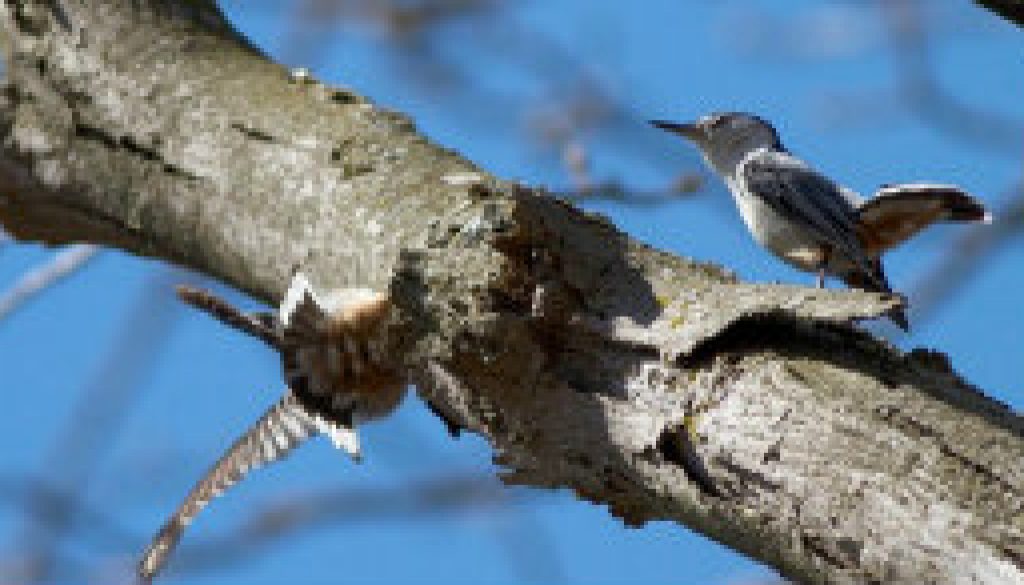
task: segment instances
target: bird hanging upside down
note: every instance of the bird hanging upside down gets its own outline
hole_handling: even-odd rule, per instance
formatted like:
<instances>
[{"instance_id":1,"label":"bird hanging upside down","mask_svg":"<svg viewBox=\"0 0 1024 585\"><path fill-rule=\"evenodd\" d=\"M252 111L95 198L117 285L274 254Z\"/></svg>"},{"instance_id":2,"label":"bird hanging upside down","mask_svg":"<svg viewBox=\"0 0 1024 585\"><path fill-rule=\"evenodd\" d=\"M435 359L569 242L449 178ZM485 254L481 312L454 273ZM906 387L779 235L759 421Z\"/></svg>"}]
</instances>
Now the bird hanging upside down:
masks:
<instances>
[{"instance_id":1,"label":"bird hanging upside down","mask_svg":"<svg viewBox=\"0 0 1024 585\"><path fill-rule=\"evenodd\" d=\"M785 149L776 130L765 120L747 113L715 113L703 117L692 123L652 121L652 125L695 142L710 167L725 180L745 223L755 240L795 268L818 274L818 286L823 287L826 274L837 277L850 286L868 291L892 293L883 268L881 255L935 222L991 222L991 216L980 202L955 186L924 183L915 183L883 186L873 198L866 199L817 172ZM902 306L889 312L890 318L905 331L910 326Z\"/></svg>"},{"instance_id":2,"label":"bird hanging upside down","mask_svg":"<svg viewBox=\"0 0 1024 585\"><path fill-rule=\"evenodd\" d=\"M209 503L247 475L249 471L281 459L312 436L323 434L357 461L362 458L356 427L363 422L385 416L399 406L407 388L388 352L387 332L393 315L389 296L362 288L344 288L320 297L300 272L294 278L277 313L244 313L209 292L180 286L177 293L186 302L209 313L223 323L261 339L280 353L288 387L284 395L222 455L190 492L154 538L137 567L142 580L148 582L160 571L193 519Z\"/></svg>"}]
</instances>

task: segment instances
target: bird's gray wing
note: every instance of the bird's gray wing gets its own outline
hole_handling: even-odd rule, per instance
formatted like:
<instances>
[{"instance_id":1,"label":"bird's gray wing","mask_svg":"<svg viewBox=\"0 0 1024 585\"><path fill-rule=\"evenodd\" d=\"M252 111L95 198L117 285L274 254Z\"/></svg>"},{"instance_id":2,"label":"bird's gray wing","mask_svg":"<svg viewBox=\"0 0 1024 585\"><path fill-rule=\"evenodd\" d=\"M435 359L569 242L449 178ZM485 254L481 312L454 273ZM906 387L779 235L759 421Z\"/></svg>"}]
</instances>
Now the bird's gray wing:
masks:
<instances>
[{"instance_id":1,"label":"bird's gray wing","mask_svg":"<svg viewBox=\"0 0 1024 585\"><path fill-rule=\"evenodd\" d=\"M309 414L289 391L282 399L273 406L243 435L230 448L192 489L184 501L156 535L140 561L138 569L140 577L147 582L160 570L195 516L213 500L243 478L249 471L282 458L309 438L323 430L323 423L314 416Z\"/></svg>"},{"instance_id":2,"label":"bird's gray wing","mask_svg":"<svg viewBox=\"0 0 1024 585\"><path fill-rule=\"evenodd\" d=\"M746 159L738 171L750 194L764 201L780 215L795 223L817 240L819 244L827 246L832 254L840 254L867 275L872 275L875 271L870 257L858 238L858 215L856 209L832 181L810 168L803 162L788 153L764 149L753 154ZM876 282L879 289L886 288L882 282Z\"/></svg>"},{"instance_id":3,"label":"bird's gray wing","mask_svg":"<svg viewBox=\"0 0 1024 585\"><path fill-rule=\"evenodd\" d=\"M859 219L863 232L863 239L870 253L878 254L899 244L933 223L943 221L974 222L991 222L991 216L981 202L956 186L924 183L912 183L882 186L874 197L865 201L858 206Z\"/></svg>"}]
</instances>

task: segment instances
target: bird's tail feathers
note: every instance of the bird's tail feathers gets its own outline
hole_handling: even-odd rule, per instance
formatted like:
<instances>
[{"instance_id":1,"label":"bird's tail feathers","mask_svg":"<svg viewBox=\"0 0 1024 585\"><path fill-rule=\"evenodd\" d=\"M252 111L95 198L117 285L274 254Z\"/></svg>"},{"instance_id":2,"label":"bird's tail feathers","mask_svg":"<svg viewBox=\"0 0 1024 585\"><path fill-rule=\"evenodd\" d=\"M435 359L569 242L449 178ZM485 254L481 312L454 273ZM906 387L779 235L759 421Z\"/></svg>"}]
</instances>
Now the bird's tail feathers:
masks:
<instances>
[{"instance_id":1,"label":"bird's tail feathers","mask_svg":"<svg viewBox=\"0 0 1024 585\"><path fill-rule=\"evenodd\" d=\"M991 214L987 212L982 202L955 185L924 183L903 183L905 184L883 185L877 192L874 199L868 200L862 207L866 207L873 201L891 201L900 199L921 204L935 203L939 205L941 212L940 221L970 222L991 220Z\"/></svg>"},{"instance_id":2,"label":"bird's tail feathers","mask_svg":"<svg viewBox=\"0 0 1024 585\"><path fill-rule=\"evenodd\" d=\"M885 275L881 261L876 259L873 263L871 274L863 271L852 271L842 276L842 280L849 286L865 291L889 294L894 294ZM886 316L905 332L909 332L910 326L906 311L906 306L904 302L886 312Z\"/></svg>"},{"instance_id":3,"label":"bird's tail feathers","mask_svg":"<svg viewBox=\"0 0 1024 585\"><path fill-rule=\"evenodd\" d=\"M992 215L985 208L982 202L956 186L924 183L909 183L896 185L886 185L879 189L875 196L862 202L858 207L860 237L870 255L877 256L905 241L927 227L938 222L978 222L991 223Z\"/></svg>"}]
</instances>

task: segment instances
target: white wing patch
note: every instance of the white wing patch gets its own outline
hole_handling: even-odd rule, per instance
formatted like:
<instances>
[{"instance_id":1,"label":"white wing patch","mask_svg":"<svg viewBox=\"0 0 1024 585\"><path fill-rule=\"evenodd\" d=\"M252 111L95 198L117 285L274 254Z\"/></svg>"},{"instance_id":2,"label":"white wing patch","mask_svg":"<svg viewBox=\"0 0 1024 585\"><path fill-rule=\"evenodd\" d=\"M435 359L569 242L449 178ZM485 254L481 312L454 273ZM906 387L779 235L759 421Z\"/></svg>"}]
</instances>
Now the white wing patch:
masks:
<instances>
[{"instance_id":1,"label":"white wing patch","mask_svg":"<svg viewBox=\"0 0 1024 585\"><path fill-rule=\"evenodd\" d=\"M356 462L361 461L362 456L361 454L359 437L355 429L339 424L335 424L320 417L316 417L316 423L318 432L327 436L335 447L346 451Z\"/></svg>"},{"instance_id":2,"label":"white wing patch","mask_svg":"<svg viewBox=\"0 0 1024 585\"><path fill-rule=\"evenodd\" d=\"M282 326L286 328L314 324L318 321L325 318L324 305L320 300L308 280L303 273L299 272L294 275L292 281L279 308L279 319Z\"/></svg>"},{"instance_id":3,"label":"white wing patch","mask_svg":"<svg viewBox=\"0 0 1024 585\"><path fill-rule=\"evenodd\" d=\"M961 188L955 185L949 184L918 182L911 183L889 184L880 186L875 196L881 196L897 194L912 191L953 191L962 192Z\"/></svg>"}]
</instances>

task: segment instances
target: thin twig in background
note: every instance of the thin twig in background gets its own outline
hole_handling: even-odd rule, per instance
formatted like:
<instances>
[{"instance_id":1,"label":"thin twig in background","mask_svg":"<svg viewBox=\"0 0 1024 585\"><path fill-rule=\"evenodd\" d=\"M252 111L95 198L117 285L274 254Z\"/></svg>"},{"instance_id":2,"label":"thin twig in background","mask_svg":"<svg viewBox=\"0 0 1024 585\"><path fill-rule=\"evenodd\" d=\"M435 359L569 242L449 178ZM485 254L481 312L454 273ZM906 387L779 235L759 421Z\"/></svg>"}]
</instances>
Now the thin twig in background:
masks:
<instances>
[{"instance_id":1,"label":"thin twig in background","mask_svg":"<svg viewBox=\"0 0 1024 585\"><path fill-rule=\"evenodd\" d=\"M50 542L51 548L57 545L62 531L73 531L76 523L74 519L81 511L75 500L69 497L62 500L49 497L49 503L60 502L60 513L55 516L50 513L47 531L53 532ZM448 17L448 8L439 11L429 10L420 10L408 14L400 10L391 10L385 18L396 20L398 24L392 28L392 32L399 32L401 37L410 38L417 22L429 23ZM539 562L513 563L524 577L535 576L539 580L547 582L555 582L563 580L563 573L557 558L549 558L551 553L541 546L547 555L530 555L540 558ZM533 533L534 543L538 543L544 540L530 518L520 514L509 522L498 523L498 533L516 534L527 532ZM46 550L47 546L40 546L43 550L39 551L34 562L36 572L34 576L40 580L45 580L53 575L55 550ZM442 2L437 5L442 8L441 4L451 4L451 8L468 7L470 2ZM89 474L80 470L67 475L81 478ZM58 483L82 485L81 481L62 480ZM66 432L67 436L74 436L78 434L78 430ZM117 405L107 402L108 407L117 409ZM97 443L95 439L85 443ZM93 399L84 402L98 402ZM104 439L114 441L110 436ZM534 550L538 547L527 547Z\"/></svg>"},{"instance_id":2,"label":"thin twig in background","mask_svg":"<svg viewBox=\"0 0 1024 585\"><path fill-rule=\"evenodd\" d=\"M603 201L620 202L624 205L636 208L663 206L669 203L690 198L695 191L703 188L704 181L701 175L695 174L687 174L679 177L671 187L664 189L650 190L630 188L613 181L608 181L590 185L588 189L576 189L569 191L549 191L553 195L571 202L596 201Z\"/></svg>"},{"instance_id":3,"label":"thin twig in background","mask_svg":"<svg viewBox=\"0 0 1024 585\"><path fill-rule=\"evenodd\" d=\"M945 41L984 39L990 28L989 18L979 12L976 19L936 18L944 6L918 0L882 0L873 2L824 4L807 10L793 18L783 19L770 10L747 8L731 16L723 30L729 32L726 40L744 53L762 60L767 56L789 61L802 58L831 59L847 57L887 48L897 66L893 86L852 95L848 92L823 96L814 104L829 125L878 124L909 113L922 123L946 136L990 153L1014 158L1024 145L1024 120L985 110L959 99L941 83L931 60L932 38L940 38ZM881 23L881 27L870 26L873 17ZM731 34L741 29L746 31L744 35Z\"/></svg>"},{"instance_id":4,"label":"thin twig in background","mask_svg":"<svg viewBox=\"0 0 1024 585\"><path fill-rule=\"evenodd\" d=\"M516 581L534 583L561 583L567 581L566 570L547 528L538 518L530 503L541 500L543 495L537 492L515 489L507 491L490 475L470 475L450 470L435 477L416 481L410 491L396 489L399 510L390 510L386 501L381 501L381 518L399 517L405 500L443 501L442 509L461 514L460 502L470 509L486 506L489 512L492 507L495 511L488 516L488 524L497 545L504 554L511 569L519 575ZM399 425L390 433L388 442L376 444L381 457L374 457L374 464L407 470L410 466L428 464L440 470L446 469L447 455L436 448L436 443L414 426ZM444 434L443 441L448 439L443 423L438 420L434 426L434 433ZM450 484L456 492L446 496L442 493L441 484ZM342 513L335 516L338 526L346 524L347 517ZM506 507L515 505L515 513L506 513ZM431 514L425 504L422 514ZM494 489L493 494L488 494L487 489ZM410 450L409 445L415 445L416 449Z\"/></svg>"},{"instance_id":5,"label":"thin twig in background","mask_svg":"<svg viewBox=\"0 0 1024 585\"><path fill-rule=\"evenodd\" d=\"M912 311L915 321L924 322L934 317L946 302L954 297L955 292L972 280L977 274L985 269L987 261L1015 239L1024 237L1024 184L1013 190L1004 204L994 212L994 223L974 225L949 248L956 252L945 255L941 263L917 281L911 291Z\"/></svg>"},{"instance_id":6,"label":"thin twig in background","mask_svg":"<svg viewBox=\"0 0 1024 585\"><path fill-rule=\"evenodd\" d=\"M596 178L599 174L589 161L592 157L590 141L616 145L617 154L641 166L676 174L681 163L666 156L666 138L651 130L645 120L651 116L641 115L612 94L597 74L567 48L542 32L522 24L506 2L475 0L420 0L415 2L306 0L296 14L290 37L304 37L291 54L291 62L316 63L329 53L321 49L342 31L360 27L381 31L388 42L382 47L396 58L414 87L434 100L441 98L465 121L467 114L482 113L472 121L477 128L516 118L522 119L525 135L544 158L563 169L573 189L568 191L574 201L610 200L625 206L649 206L659 190L636 191L621 181ZM478 67L471 67L444 51L442 45L452 40L441 34L470 36L476 57L494 62L497 69L511 68L535 81L538 97L512 95L489 84ZM698 191L690 180L690 189L678 189L672 184L665 189L667 203ZM579 172L572 164L581 158L588 159L588 182L581 183ZM473 25L453 30L453 25L472 21ZM615 188L578 188L589 185Z\"/></svg>"},{"instance_id":7,"label":"thin twig in background","mask_svg":"<svg viewBox=\"0 0 1024 585\"><path fill-rule=\"evenodd\" d=\"M932 128L977 149L1016 159L1024 148L1024 121L1012 119L1000 114L970 106L957 99L940 84L930 62L930 40L925 11L927 5L917 0L878 3L900 70L899 78L903 96L916 116ZM993 225L980 224L969 227L939 264L919 280L912 290L912 314L916 322L924 322L935 316L937 312L956 292L985 267L989 259L1016 237L1024 234L1024 186L1018 186L1011 189L1003 205L995 211L995 221Z\"/></svg>"},{"instance_id":8,"label":"thin twig in background","mask_svg":"<svg viewBox=\"0 0 1024 585\"><path fill-rule=\"evenodd\" d=\"M6 291L0 294L0 319L5 318L43 291L83 267L89 260L93 259L100 250L97 246L86 244L80 244L71 246L55 254L46 264L22 274L18 281ZM0 247L6 242L0 241Z\"/></svg>"},{"instance_id":9,"label":"thin twig in background","mask_svg":"<svg viewBox=\"0 0 1024 585\"><path fill-rule=\"evenodd\" d=\"M207 559L208 564L199 563L196 570L220 568L216 560L216 547L219 542L228 548L237 547L240 552L236 552L233 557L230 553L226 556L227 563L245 554L249 546L260 546L265 540L267 534L273 534L273 524L279 520L273 508L260 515L252 521L245 524L234 536L236 540L231 543L232 535L225 536L223 541L212 542L213 550L208 549L205 542L198 542L192 547L186 546L186 554L182 564L182 572L192 574L193 569L189 567L188 550L194 550L200 559ZM610 181L601 181L593 178L593 169L588 169L587 180L588 189L577 188L563 195L567 197L578 199L588 199L588 191L600 193L595 198L606 198L618 201L622 201L630 205L651 205L663 203L662 197L670 195L676 191L667 188L664 192L653 190L649 192L643 192L627 189ZM306 502L296 502L299 509L311 510L315 511L318 506L325 506L319 512L330 511L335 523L331 524L330 518L324 519L314 514L299 514L308 524L284 522L285 530L272 538L284 538L298 530L304 530L303 526L337 525L341 523L360 518L358 513L354 517L346 514L347 510L354 509L361 511L359 507L352 504L339 489L337 499L334 504L330 498L321 498L315 494ZM579 107L582 112L596 112L601 115L590 114L577 116L573 115L567 116L573 119L565 133L554 133L563 138L550 139L546 142L556 146L570 139L565 137L575 137L591 128L600 128L591 120L600 120L608 114L602 114L600 109L590 110L590 106L585 104ZM75 510L69 516L73 515L78 520L65 524L72 532L78 526L91 521L93 511L84 508L81 499L75 500L70 493L64 493L63 501L59 494L59 490L42 496L48 498L55 502L58 509ZM436 17L438 13L434 13L431 18L425 18L421 15L414 18L406 15L398 16L385 16L385 20L394 32L396 38L403 38L408 39L418 35L409 33L422 23L435 23L444 20ZM995 226L982 226L978 229L999 230L1005 229L1001 222L1007 221L1016 212L1018 219L1015 225L1021 225L1020 217L1024 212L1020 210L1019 201L1017 211L1009 213L1005 210L998 212L996 217L1000 222ZM423 505L420 509L420 513L429 514L446 505L442 496L435 493L433 501L427 496L423 496L425 502L430 502L430 506ZM400 497L395 500L385 501L380 499L378 511L387 514L400 514L394 506L394 502L404 500ZM572 105L556 104L552 109L553 113L551 117L556 118L573 109ZM948 286L954 286L958 284L957 280L937 270L934 275L941 277L941 284ZM928 314L926 292L915 293L915 296L923 296L914 303L922 308L922 315ZM461 3L457 0L449 1L441 0L436 4L441 5L457 6ZM989 250L993 249L991 243L985 245L967 246L972 249ZM326 5L331 4L345 4L342 2L333 2L322 0L318 2L310 0L310 4ZM430 55L428 58L441 59L435 52L427 51L419 56L421 62L423 54ZM939 108L945 115L954 114L962 116L962 112ZM411 51L416 44L425 42L421 40L413 43L407 43L407 51ZM385 2L379 3L362 2L363 5L379 5L390 4ZM1002 241L1007 241L1012 233L1001 236ZM977 262L967 264L969 269L973 269ZM452 493L456 494L460 493L457 487L453 487ZM365 503L369 500L360 500L358 493L354 499ZM371 515L367 513L361 517L367 519L372 519ZM963 262L962 255L953 260ZM921 291L927 291L926 283L921 287ZM473 505L474 499L469 497L469 506ZM579 146L583 150L582 142L573 142ZM254 542L246 542L247 538L255 538ZM439 513L445 513L451 510L441 509ZM45 513L44 509L34 510L39 513ZM974 236L976 231L972 231L968 237ZM457 505L449 500L447 505ZM258 528L262 524L264 533ZM480 505L492 505L487 502ZM928 89L927 85L919 86ZM488 91L483 88L478 88L482 91ZM241 534L247 530L249 534ZM513 536L511 540L519 540ZM485 4L480 1L475 4ZM656 153L658 148L651 151ZM463 5L471 2L462 2ZM282 513L288 517L287 512ZM314 48L320 49L313 44ZM548 119L546 114L543 118ZM424 14L430 15L428 11ZM396 45L401 44L396 41Z\"/></svg>"},{"instance_id":10,"label":"thin twig in background","mask_svg":"<svg viewBox=\"0 0 1024 585\"><path fill-rule=\"evenodd\" d=\"M398 45L418 42L413 40L430 34L432 29L451 22L483 13L487 14L500 7L504 0L418 0L411 2L399 2L392 0L301 0L294 12L294 26L286 38L286 56L307 58L322 53L324 38L335 32L340 23L355 23L373 30L387 39L389 43Z\"/></svg>"},{"instance_id":11,"label":"thin twig in background","mask_svg":"<svg viewBox=\"0 0 1024 585\"><path fill-rule=\"evenodd\" d=\"M899 84L912 113L929 126L949 136L991 153L1016 158L1024 147L1024 120L1013 119L997 113L969 106L949 93L938 80L930 63L928 30L924 4L917 0L898 0L878 3L893 46L899 69Z\"/></svg>"},{"instance_id":12,"label":"thin twig in background","mask_svg":"<svg viewBox=\"0 0 1024 585\"><path fill-rule=\"evenodd\" d=\"M1016 120L1000 114L970 106L959 100L939 83L930 59L931 39L934 35L935 22L927 12L935 6L915 0L886 0L871 4L877 11L897 66L897 87L871 99L857 99L841 96L829 96L830 119L862 122L908 112L929 127L972 148L1016 159L1024 148L1024 120ZM1024 187L1016 187L995 214L995 225L979 224L963 227L966 231L939 264L920 279L911 289L911 315L914 323L923 323L931 319L953 294L986 266L986 261L1024 231ZM776 40L784 35L771 35Z\"/></svg>"},{"instance_id":13,"label":"thin twig in background","mask_svg":"<svg viewBox=\"0 0 1024 585\"><path fill-rule=\"evenodd\" d=\"M568 192L552 193L575 201L607 200L630 206L658 206L691 195L702 186L696 175L685 175L664 190L636 191L617 181L594 181L589 152L580 136L598 130L626 135L626 139L619 138L625 152L646 158L646 163L655 166L664 162L664 153L657 146L662 138L649 131L644 120L613 99L570 52L534 31L518 25L503 3L459 0L428 0L411 3L307 0L296 13L291 36L303 41L288 43L291 63L314 63L325 55L331 34L343 26L368 26L384 32L390 41L386 47L418 73L410 79L420 81L419 90L434 96L443 91L447 99L474 106L504 104L505 115L519 110L532 138L549 152L557 154L574 188ZM570 93L523 112L522 100L499 94L479 77L479 71L467 70L437 46L443 40L436 32L446 25L470 18L487 23L470 29L490 31L473 46L489 51L491 56L534 76L547 88L543 93L551 97L565 92L568 79ZM560 560L540 544L547 539L541 525L528 514L521 513L495 525L505 551L523 580L553 582L565 580ZM638 147L629 136L641 136L646 142ZM524 541L516 535L533 534Z\"/></svg>"},{"instance_id":14,"label":"thin twig in background","mask_svg":"<svg viewBox=\"0 0 1024 585\"><path fill-rule=\"evenodd\" d=\"M92 505L76 494L55 488L51 483L17 474L0 474L0 505L5 505L31 515L30 521L41 526L48 526L55 520L54 511L76 508L79 520L74 532L75 542L94 550L110 552L121 552L137 545L140 537L129 530L116 518L117 507ZM14 577L0 572L0 583L12 582Z\"/></svg>"},{"instance_id":15,"label":"thin twig in background","mask_svg":"<svg viewBox=\"0 0 1024 585\"><path fill-rule=\"evenodd\" d=\"M359 523L418 518L447 518L454 514L477 514L515 516L537 501L538 495L527 490L507 488L493 477L479 474L460 474L423 480L399 488L335 488L299 494L291 493L261 507L260 511L226 534L182 545L179 555L167 573L176 576L204 574L210 571L227 569L234 563L249 557L257 550L279 541L312 531L354 525ZM562 579L557 571L541 571L540 577Z\"/></svg>"},{"instance_id":16,"label":"thin twig in background","mask_svg":"<svg viewBox=\"0 0 1024 585\"><path fill-rule=\"evenodd\" d=\"M221 535L185 544L169 572L177 576L200 575L227 570L260 550L286 539L296 539L314 532L349 527L367 522L425 520L462 515L482 516L495 523L495 529L506 533L502 539L516 541L516 546L540 550L515 555L535 558L542 562L528 566L514 564L523 582L564 582L564 575L552 543L530 523L509 522L544 498L542 494L526 489L510 489L488 474L457 473L425 479L406 486L386 489L340 486L302 492L290 492L273 499L234 528ZM117 507L91 507L78 496L37 481L16 476L0 476L0 503L6 502L35 515L34 521L43 526L55 522L54 511L77 508L78 522L68 532L69 539L88 551L122 554L144 542L146 535L134 533L120 524L116 515ZM24 575L15 573L12 568L29 563L27 559L6 559L6 570L0 569L0 582L20 582ZM134 572L134 559L126 558L120 577L129 577ZM75 563L76 570L90 572L90 564ZM72 560L61 557L62 569Z\"/></svg>"},{"instance_id":17,"label":"thin twig in background","mask_svg":"<svg viewBox=\"0 0 1024 585\"><path fill-rule=\"evenodd\" d=\"M30 517L47 516L50 520L42 525L30 521L18 542L27 548L31 559L20 582L48 582L58 573L57 558L62 539L82 519L79 501L87 497L89 485L104 458L117 444L120 432L143 394L144 382L170 339L173 326L178 322L179 304L173 292L173 282L182 279L177 271L158 268L149 277L133 304L127 308L121 326L91 380L84 385L66 423L51 445L40 466L40 472L53 492L67 494L65 499L46 498L34 504L40 508L30 513Z\"/></svg>"}]
</instances>

